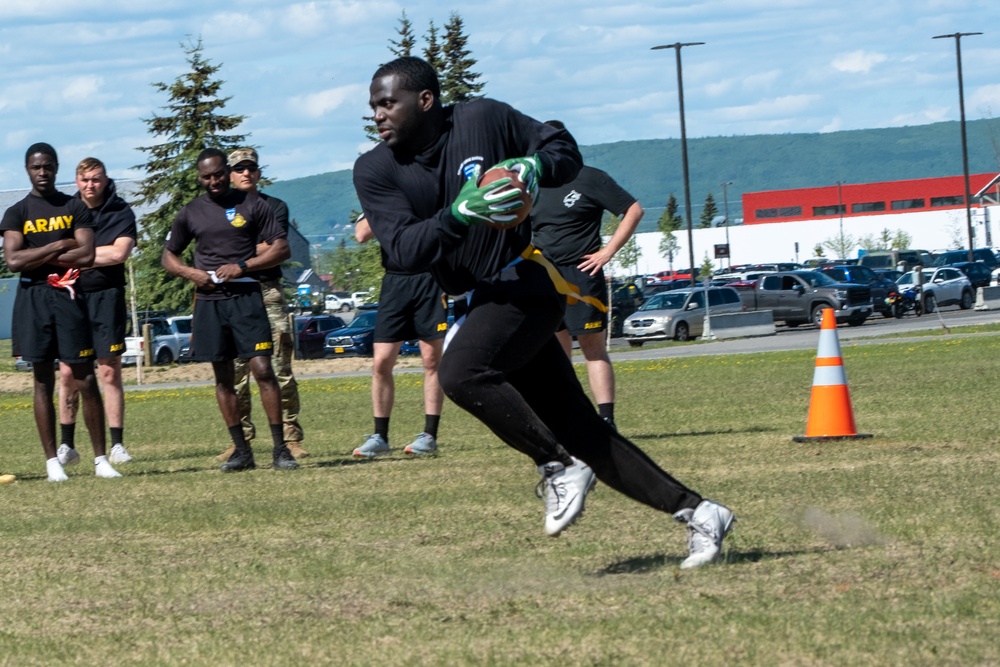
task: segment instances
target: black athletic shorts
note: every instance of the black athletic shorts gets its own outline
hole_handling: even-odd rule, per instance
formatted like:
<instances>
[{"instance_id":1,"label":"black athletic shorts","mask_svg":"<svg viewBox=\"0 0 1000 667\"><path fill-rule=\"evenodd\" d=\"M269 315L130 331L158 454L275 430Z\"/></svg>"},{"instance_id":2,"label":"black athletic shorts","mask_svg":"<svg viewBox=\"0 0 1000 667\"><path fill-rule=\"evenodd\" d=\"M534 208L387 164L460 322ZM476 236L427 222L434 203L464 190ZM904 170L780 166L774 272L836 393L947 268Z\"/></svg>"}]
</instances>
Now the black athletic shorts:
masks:
<instances>
[{"instance_id":1,"label":"black athletic shorts","mask_svg":"<svg viewBox=\"0 0 1000 667\"><path fill-rule=\"evenodd\" d=\"M120 356L125 350L125 336L127 315L125 301L125 287L111 287L101 290L77 294L77 298L83 302L89 319L94 349L98 359Z\"/></svg>"},{"instance_id":2,"label":"black athletic shorts","mask_svg":"<svg viewBox=\"0 0 1000 667\"><path fill-rule=\"evenodd\" d=\"M383 277L373 341L381 343L393 343L416 339L427 341L441 339L446 335L447 323L447 309L442 292L430 274L407 275L386 273Z\"/></svg>"},{"instance_id":3,"label":"black athletic shorts","mask_svg":"<svg viewBox=\"0 0 1000 667\"><path fill-rule=\"evenodd\" d=\"M221 362L238 358L243 359L259 356L271 356L273 352L273 343L268 315L263 302L262 294L259 290L218 300L208 300L196 299L192 322L191 359L198 362Z\"/></svg>"},{"instance_id":4,"label":"black athletic shorts","mask_svg":"<svg viewBox=\"0 0 1000 667\"><path fill-rule=\"evenodd\" d=\"M84 306L80 298L72 298L68 290L43 284L31 285L19 283L13 311L12 342L13 353L32 363L58 360L68 363L92 362L95 357L95 352Z\"/></svg>"},{"instance_id":5,"label":"black athletic shorts","mask_svg":"<svg viewBox=\"0 0 1000 667\"><path fill-rule=\"evenodd\" d=\"M581 301L567 305L563 324L559 330L567 329L571 336L602 332L607 329L608 321L608 313L602 312L594 306ZM588 273L579 269L575 265L557 264L556 266L565 279L577 288L578 295L597 298L605 306L608 298L606 282L603 270L598 271L597 275L592 276Z\"/></svg>"}]
</instances>

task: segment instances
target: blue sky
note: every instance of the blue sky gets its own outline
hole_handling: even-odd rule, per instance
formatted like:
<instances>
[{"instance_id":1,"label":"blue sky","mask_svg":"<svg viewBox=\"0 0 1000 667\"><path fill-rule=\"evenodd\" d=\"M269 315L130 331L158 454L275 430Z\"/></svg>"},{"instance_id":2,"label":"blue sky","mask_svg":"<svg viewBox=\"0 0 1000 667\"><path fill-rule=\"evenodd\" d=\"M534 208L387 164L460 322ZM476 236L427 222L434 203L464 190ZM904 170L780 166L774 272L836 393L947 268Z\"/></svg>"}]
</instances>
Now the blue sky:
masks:
<instances>
[{"instance_id":1,"label":"blue sky","mask_svg":"<svg viewBox=\"0 0 1000 667\"><path fill-rule=\"evenodd\" d=\"M114 0L2 0L0 8L0 190L27 187L22 153L33 141L51 142L60 153L60 180L71 179L76 161L91 154L104 160L115 178L141 176L133 167L146 159L136 147L162 141L147 134L143 119L160 112L168 98L149 84L172 81L186 70L181 44L201 36L207 58L221 65L228 111L248 116L241 129L250 135L271 178L287 179L347 168L368 144L361 130L371 72L391 57L387 46L404 8L421 37L432 19L441 28L453 9L460 11L487 95L508 102L535 118L562 118L581 144L680 136L674 51L650 51L652 46L677 42L706 42L682 51L688 137L828 131L923 124L959 118L955 41L930 39L939 34L982 31L986 34L961 40L967 119L1000 116L1000 43L996 32L1000 10L990 3L961 0L841 0L762 0L670 1L544 0L540 2L501 0L450 5L444 2L242 0L238 3Z\"/></svg>"}]
</instances>

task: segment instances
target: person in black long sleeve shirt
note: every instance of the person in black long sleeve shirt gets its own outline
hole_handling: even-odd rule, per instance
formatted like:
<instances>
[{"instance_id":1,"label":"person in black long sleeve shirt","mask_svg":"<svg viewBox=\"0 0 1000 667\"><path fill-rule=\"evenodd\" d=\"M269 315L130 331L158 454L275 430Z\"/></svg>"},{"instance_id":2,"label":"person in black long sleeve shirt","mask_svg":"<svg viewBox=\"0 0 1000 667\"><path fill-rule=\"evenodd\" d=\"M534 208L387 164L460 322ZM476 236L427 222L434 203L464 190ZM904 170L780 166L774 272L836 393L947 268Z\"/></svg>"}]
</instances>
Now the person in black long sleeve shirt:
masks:
<instances>
[{"instance_id":1,"label":"person in black long sleeve shirt","mask_svg":"<svg viewBox=\"0 0 1000 667\"><path fill-rule=\"evenodd\" d=\"M382 66L374 74L370 88L370 103L382 144L357 159L353 178L362 208L389 261L406 271L428 270L448 294L470 293L467 313L449 336L438 375L446 395L489 427L504 442L533 459L545 481L546 533L558 536L582 514L586 495L596 478L636 500L668 513L688 525L690 555L680 566L695 567L715 560L734 518L729 509L701 497L664 472L641 451L602 420L586 396L567 357L554 335L563 317L567 296L573 290L530 243L530 224L502 229L504 201L494 198L501 183L476 188L479 173L498 163L517 171L529 193L573 180L583 165L578 148L567 131L547 126L496 100L479 99L448 107L442 106L436 72L420 58L403 57Z\"/></svg>"}]
</instances>

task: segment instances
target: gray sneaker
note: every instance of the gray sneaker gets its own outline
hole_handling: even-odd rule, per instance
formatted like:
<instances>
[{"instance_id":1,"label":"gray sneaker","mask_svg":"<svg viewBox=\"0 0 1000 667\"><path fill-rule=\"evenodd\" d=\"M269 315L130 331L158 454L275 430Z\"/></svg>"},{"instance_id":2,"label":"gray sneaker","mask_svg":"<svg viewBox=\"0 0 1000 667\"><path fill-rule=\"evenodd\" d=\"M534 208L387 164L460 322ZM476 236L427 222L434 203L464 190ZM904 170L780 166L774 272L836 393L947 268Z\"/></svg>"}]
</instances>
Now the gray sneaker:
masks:
<instances>
[{"instance_id":1,"label":"gray sneaker","mask_svg":"<svg viewBox=\"0 0 1000 667\"><path fill-rule=\"evenodd\" d=\"M436 454L438 449L435 437L424 432L419 434L413 442L404 448L404 453L408 455L427 455Z\"/></svg>"},{"instance_id":2,"label":"gray sneaker","mask_svg":"<svg viewBox=\"0 0 1000 667\"><path fill-rule=\"evenodd\" d=\"M80 456L78 452L64 443L60 445L57 451L57 457L61 466L77 465L80 461Z\"/></svg>"},{"instance_id":3,"label":"gray sneaker","mask_svg":"<svg viewBox=\"0 0 1000 667\"><path fill-rule=\"evenodd\" d=\"M385 439L380 434L368 435L367 439L361 447L354 449L353 456L370 458L391 453L391 448Z\"/></svg>"},{"instance_id":4,"label":"gray sneaker","mask_svg":"<svg viewBox=\"0 0 1000 667\"><path fill-rule=\"evenodd\" d=\"M704 500L694 509L686 508L674 514L674 519L687 525L689 555L680 565L681 569L695 568L716 561L720 556L723 539L730 531L736 519L731 510L722 505L709 500Z\"/></svg>"},{"instance_id":5,"label":"gray sneaker","mask_svg":"<svg viewBox=\"0 0 1000 667\"><path fill-rule=\"evenodd\" d=\"M539 472L543 475L544 499L546 508L545 531L547 535L555 537L572 524L583 514L586 496L597 481L591 467L579 460L573 457L574 465L567 467L559 462L552 462L539 467Z\"/></svg>"}]
</instances>

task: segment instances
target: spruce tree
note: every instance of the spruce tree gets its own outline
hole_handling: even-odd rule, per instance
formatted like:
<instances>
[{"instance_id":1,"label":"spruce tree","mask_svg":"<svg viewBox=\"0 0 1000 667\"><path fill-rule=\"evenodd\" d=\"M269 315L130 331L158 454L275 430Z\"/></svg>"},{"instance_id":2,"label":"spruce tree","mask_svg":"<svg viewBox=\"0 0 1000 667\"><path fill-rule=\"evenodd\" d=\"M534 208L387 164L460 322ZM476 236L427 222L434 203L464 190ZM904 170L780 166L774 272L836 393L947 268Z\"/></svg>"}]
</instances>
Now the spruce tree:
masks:
<instances>
[{"instance_id":1,"label":"spruce tree","mask_svg":"<svg viewBox=\"0 0 1000 667\"><path fill-rule=\"evenodd\" d=\"M464 34L464 23L458 12L452 12L445 28L444 43L442 47L443 69L437 69L441 78L442 100L443 104L454 104L478 97L485 84L478 81L480 74L470 70L478 62L471 57L471 53L467 48L468 36Z\"/></svg>"},{"instance_id":2,"label":"spruce tree","mask_svg":"<svg viewBox=\"0 0 1000 667\"><path fill-rule=\"evenodd\" d=\"M412 23L408 18L404 8L396 32L399 37L398 41L389 39L391 45L389 50L397 57L405 57L410 56L415 45L415 38L412 31Z\"/></svg>"},{"instance_id":3,"label":"spruce tree","mask_svg":"<svg viewBox=\"0 0 1000 667\"><path fill-rule=\"evenodd\" d=\"M700 218L700 228L711 228L712 222L718 214L718 208L713 196L712 193L708 193L703 208Z\"/></svg>"},{"instance_id":4,"label":"spruce tree","mask_svg":"<svg viewBox=\"0 0 1000 667\"><path fill-rule=\"evenodd\" d=\"M166 139L163 143L138 148L149 156L146 163L133 167L145 171L146 177L141 181L134 204L142 206L156 206L155 210L141 217L135 264L139 309L181 312L190 309L193 298L193 283L170 275L162 267L160 261L164 243L176 213L187 203L204 192L198 181L196 161L201 150L211 147L228 152L245 144L246 136L242 134L228 134L243 122L245 116L221 114L230 98L219 95L223 81L214 78L221 66L204 59L201 39L184 47L189 70L169 84L160 82L152 84L157 91L169 93L169 102L163 108L167 112L144 120L152 137ZM193 247L189 247L185 255L186 261L191 261Z\"/></svg>"},{"instance_id":5,"label":"spruce tree","mask_svg":"<svg viewBox=\"0 0 1000 667\"><path fill-rule=\"evenodd\" d=\"M426 44L423 53L424 60L428 62L436 72L443 72L445 65L442 53L441 45L438 40L438 30L433 20L431 20L425 38Z\"/></svg>"}]
</instances>

